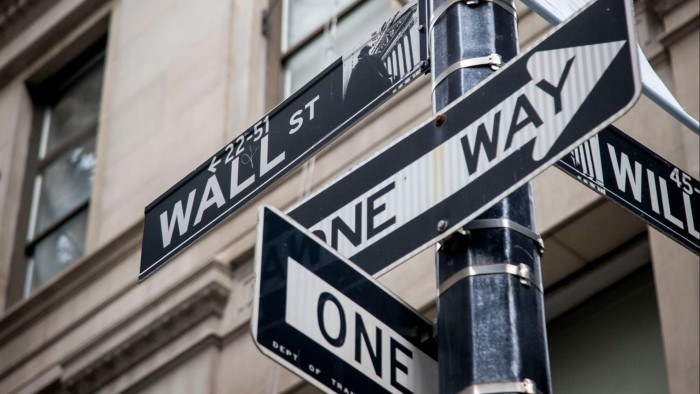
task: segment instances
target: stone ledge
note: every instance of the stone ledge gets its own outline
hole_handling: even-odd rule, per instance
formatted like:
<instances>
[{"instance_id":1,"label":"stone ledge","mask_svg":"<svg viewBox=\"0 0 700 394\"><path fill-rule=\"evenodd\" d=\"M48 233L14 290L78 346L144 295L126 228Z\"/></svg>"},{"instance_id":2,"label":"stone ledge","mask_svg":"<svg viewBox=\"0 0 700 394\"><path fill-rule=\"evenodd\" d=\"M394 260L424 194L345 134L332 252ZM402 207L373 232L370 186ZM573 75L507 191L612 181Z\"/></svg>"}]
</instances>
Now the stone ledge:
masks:
<instances>
[{"instance_id":1,"label":"stone ledge","mask_svg":"<svg viewBox=\"0 0 700 394\"><path fill-rule=\"evenodd\" d=\"M65 302L66 298L77 293L92 280L107 270L126 255L140 248L143 221L139 221L103 248L89 255L78 261L29 297L17 303L8 309L6 313L0 317L0 346L13 339L18 333L41 317L47 311L59 304Z\"/></svg>"},{"instance_id":2,"label":"stone ledge","mask_svg":"<svg viewBox=\"0 0 700 394\"><path fill-rule=\"evenodd\" d=\"M0 2L0 32L5 30L19 19L23 15L27 13L38 3L43 0L5 0Z\"/></svg>"},{"instance_id":3,"label":"stone ledge","mask_svg":"<svg viewBox=\"0 0 700 394\"><path fill-rule=\"evenodd\" d=\"M192 327L211 316L221 318L230 292L228 288L217 282L212 282L192 296L185 302L170 310L153 322L136 336L128 339L73 376L65 377L63 385L70 393L84 393L91 392L107 383Z\"/></svg>"},{"instance_id":4,"label":"stone ledge","mask_svg":"<svg viewBox=\"0 0 700 394\"><path fill-rule=\"evenodd\" d=\"M653 9L658 15L662 16L673 10L675 8L687 0L650 0L650 4Z\"/></svg>"},{"instance_id":5,"label":"stone ledge","mask_svg":"<svg viewBox=\"0 0 700 394\"><path fill-rule=\"evenodd\" d=\"M72 376L87 367L88 363L101 357L124 342L130 337L145 329L176 305L185 304L187 299L192 297L212 283L218 283L228 289L230 285L227 279L230 272L227 266L216 260L212 260L208 263L196 267L184 277L166 287L143 304L134 305L125 316L100 330L96 335L86 339L63 358L54 360L51 365L62 365L64 371L61 375ZM0 385L4 379L38 358L42 357L42 352L46 351L73 331L80 329L83 324L89 324L89 320L102 309L107 308L115 301L137 286L134 280L134 284L128 284L114 293L106 300L96 305L79 318L47 338L40 344L24 353L21 357L4 365L5 369L0 371ZM169 300L167 305L163 305L163 300ZM25 382L16 387L23 387ZM0 393L4 390L0 387Z\"/></svg>"},{"instance_id":6,"label":"stone ledge","mask_svg":"<svg viewBox=\"0 0 700 394\"><path fill-rule=\"evenodd\" d=\"M686 15L683 21L675 21L679 22L669 30L659 36L658 39L664 47L669 47L679 40L693 33L700 25L699 13L696 12Z\"/></svg>"},{"instance_id":7,"label":"stone ledge","mask_svg":"<svg viewBox=\"0 0 700 394\"><path fill-rule=\"evenodd\" d=\"M39 60L51 63L48 67L59 68L107 31L108 19L111 3L105 0L32 0L32 6L25 6L18 12L15 7L10 7L13 17L0 23L0 89L18 77L31 77L37 70ZM4 4L19 2L21 0L0 0L0 11ZM54 59L44 58L49 53Z\"/></svg>"},{"instance_id":8,"label":"stone ledge","mask_svg":"<svg viewBox=\"0 0 700 394\"><path fill-rule=\"evenodd\" d=\"M166 348L175 342L182 342L188 349L192 346L187 339L191 330L204 331L218 341L220 328L219 322L224 314L224 307L230 298L234 296L228 277L230 273L227 266L216 260L211 260L209 263L196 267L184 277L161 290L147 302L128 309L128 313L107 326L102 326L98 332L89 332L89 337L85 337L81 343L72 345L71 350L62 357L42 363L44 370L60 368L61 373L49 380L52 387L66 388L65 381L84 374L107 361L120 352L146 333L162 334L157 328L164 328L174 324L178 332L168 334L164 342L159 340L155 350ZM61 340L72 330L80 329L99 310L109 306L111 300L96 306L79 319L53 335L40 345L6 366L4 371L0 372L0 380L17 372L24 376L24 381L7 382L4 388L0 385L0 392L7 392L30 393L41 392L46 387L43 383L37 390L38 381L46 382L48 378L44 372L27 376L21 369L43 357L42 353ZM220 302L219 306L212 310L206 300ZM183 324L179 318L188 317L191 324ZM153 352L142 354L141 359L152 357ZM123 295L125 291L118 291L110 300ZM190 315L191 311L196 311L195 315ZM127 291L133 286L127 286Z\"/></svg>"}]
</instances>

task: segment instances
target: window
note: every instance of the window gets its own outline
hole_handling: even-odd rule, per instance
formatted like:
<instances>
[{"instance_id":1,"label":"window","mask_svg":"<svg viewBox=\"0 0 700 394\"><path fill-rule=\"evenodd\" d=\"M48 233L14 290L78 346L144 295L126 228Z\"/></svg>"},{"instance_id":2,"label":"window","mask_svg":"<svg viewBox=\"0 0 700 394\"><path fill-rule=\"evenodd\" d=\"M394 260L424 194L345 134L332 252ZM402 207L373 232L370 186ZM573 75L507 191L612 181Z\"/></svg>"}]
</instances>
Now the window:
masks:
<instances>
[{"instance_id":1,"label":"window","mask_svg":"<svg viewBox=\"0 0 700 394\"><path fill-rule=\"evenodd\" d=\"M96 161L95 145L99 114L104 65L104 39L95 45L44 82L30 88L35 105L35 141L32 145L28 176L32 178L29 187L26 237L23 256L24 278L20 296L25 297L74 262L84 254L87 229L88 211Z\"/></svg>"},{"instance_id":2,"label":"window","mask_svg":"<svg viewBox=\"0 0 700 394\"><path fill-rule=\"evenodd\" d=\"M370 36L372 32L381 27L382 23L390 17L395 10L392 6L392 1L387 0L283 0L281 41L283 72L283 91L286 98L310 80L337 58L345 54ZM399 6L399 2L393 1Z\"/></svg>"},{"instance_id":3,"label":"window","mask_svg":"<svg viewBox=\"0 0 700 394\"><path fill-rule=\"evenodd\" d=\"M553 388L555 392L570 393L668 393L668 384L654 280L651 265L647 264L631 275L552 321L547 325Z\"/></svg>"}]
</instances>

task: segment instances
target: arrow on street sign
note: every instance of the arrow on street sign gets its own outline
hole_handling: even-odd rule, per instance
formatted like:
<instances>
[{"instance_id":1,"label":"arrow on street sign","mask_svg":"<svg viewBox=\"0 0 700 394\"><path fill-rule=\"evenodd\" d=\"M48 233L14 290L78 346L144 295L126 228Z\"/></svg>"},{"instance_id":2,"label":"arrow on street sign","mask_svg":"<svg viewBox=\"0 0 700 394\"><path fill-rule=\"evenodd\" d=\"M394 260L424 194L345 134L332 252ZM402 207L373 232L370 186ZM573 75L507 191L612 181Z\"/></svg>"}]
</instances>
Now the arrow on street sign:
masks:
<instances>
[{"instance_id":1,"label":"arrow on street sign","mask_svg":"<svg viewBox=\"0 0 700 394\"><path fill-rule=\"evenodd\" d=\"M700 255L700 182L678 168L613 126L609 126L575 149L556 164L557 167L602 195L621 205L696 254Z\"/></svg>"},{"instance_id":2,"label":"arrow on street sign","mask_svg":"<svg viewBox=\"0 0 700 394\"><path fill-rule=\"evenodd\" d=\"M641 48L638 43L637 48L640 55L641 75L643 86L643 93L647 96L660 107L678 120L692 131L696 133L700 133L700 125L696 119L689 115L667 88L661 79L656 73L644 55ZM523 3L552 24L557 24L563 19L588 2L588 0L522 0Z\"/></svg>"},{"instance_id":3,"label":"arrow on street sign","mask_svg":"<svg viewBox=\"0 0 700 394\"><path fill-rule=\"evenodd\" d=\"M428 65L425 32L420 26L426 24L426 0L418 2L414 0L399 11L354 52L335 61L311 81L220 150L174 186L145 208L144 230L139 280L143 280L176 254L248 203L264 190L309 158L361 118L424 72Z\"/></svg>"},{"instance_id":4,"label":"arrow on street sign","mask_svg":"<svg viewBox=\"0 0 700 394\"><path fill-rule=\"evenodd\" d=\"M455 231L542 171L628 110L639 96L641 87L634 36L634 20L630 1L616 0L594 2L558 28L534 48L522 54L427 122L289 211L289 215L369 273L378 275Z\"/></svg>"},{"instance_id":5,"label":"arrow on street sign","mask_svg":"<svg viewBox=\"0 0 700 394\"><path fill-rule=\"evenodd\" d=\"M262 207L259 212L258 236L255 255L256 285L251 331L256 344L263 353L326 392L354 393L437 393L437 344L433 334L433 324L379 284L371 277L328 247L305 229L270 207Z\"/></svg>"}]
</instances>

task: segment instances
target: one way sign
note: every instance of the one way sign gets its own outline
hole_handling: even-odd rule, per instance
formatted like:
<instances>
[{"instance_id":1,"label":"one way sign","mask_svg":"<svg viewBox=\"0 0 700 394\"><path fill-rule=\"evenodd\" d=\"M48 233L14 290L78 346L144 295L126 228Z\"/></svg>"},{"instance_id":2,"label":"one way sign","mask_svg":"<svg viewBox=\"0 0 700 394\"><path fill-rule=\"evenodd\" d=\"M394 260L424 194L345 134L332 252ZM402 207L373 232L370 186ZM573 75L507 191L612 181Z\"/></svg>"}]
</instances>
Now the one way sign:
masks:
<instances>
[{"instance_id":1,"label":"one way sign","mask_svg":"<svg viewBox=\"0 0 700 394\"><path fill-rule=\"evenodd\" d=\"M260 211L255 257L256 285L251 331L257 345L263 353L327 392L350 393L437 393L437 344L432 323L386 290L373 279L323 244L319 240L272 208L262 207Z\"/></svg>"},{"instance_id":2,"label":"one way sign","mask_svg":"<svg viewBox=\"0 0 700 394\"><path fill-rule=\"evenodd\" d=\"M630 1L611 0L594 2L556 30L541 43L518 57L439 114L330 185L289 211L289 215L371 274L379 274L455 231L556 161L628 110L639 96L641 89L637 55L633 33L634 20Z\"/></svg>"}]
</instances>

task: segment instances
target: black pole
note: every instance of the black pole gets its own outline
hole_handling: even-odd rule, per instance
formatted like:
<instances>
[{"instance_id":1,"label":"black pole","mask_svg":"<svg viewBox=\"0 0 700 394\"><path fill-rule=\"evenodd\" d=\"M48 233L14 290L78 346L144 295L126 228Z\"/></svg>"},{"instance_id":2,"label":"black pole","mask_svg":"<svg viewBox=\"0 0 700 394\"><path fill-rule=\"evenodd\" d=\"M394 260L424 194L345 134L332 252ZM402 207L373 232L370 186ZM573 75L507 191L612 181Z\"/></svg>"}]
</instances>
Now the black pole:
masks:
<instances>
[{"instance_id":1,"label":"black pole","mask_svg":"<svg viewBox=\"0 0 700 394\"><path fill-rule=\"evenodd\" d=\"M528 183L498 203L469 225L463 234L458 233L443 241L437 254L439 370L440 393L551 393L542 289L519 276L529 270L537 282L541 283L539 249L535 234L519 227L535 230L531 185ZM464 59L477 59L468 63L487 63L460 68L450 73L433 89L433 106L435 113L466 92L493 72L494 53L505 62L517 55L517 27L514 7L509 10L512 1L466 1L432 0L434 26L431 38L432 82L444 75L445 70Z\"/></svg>"}]
</instances>

